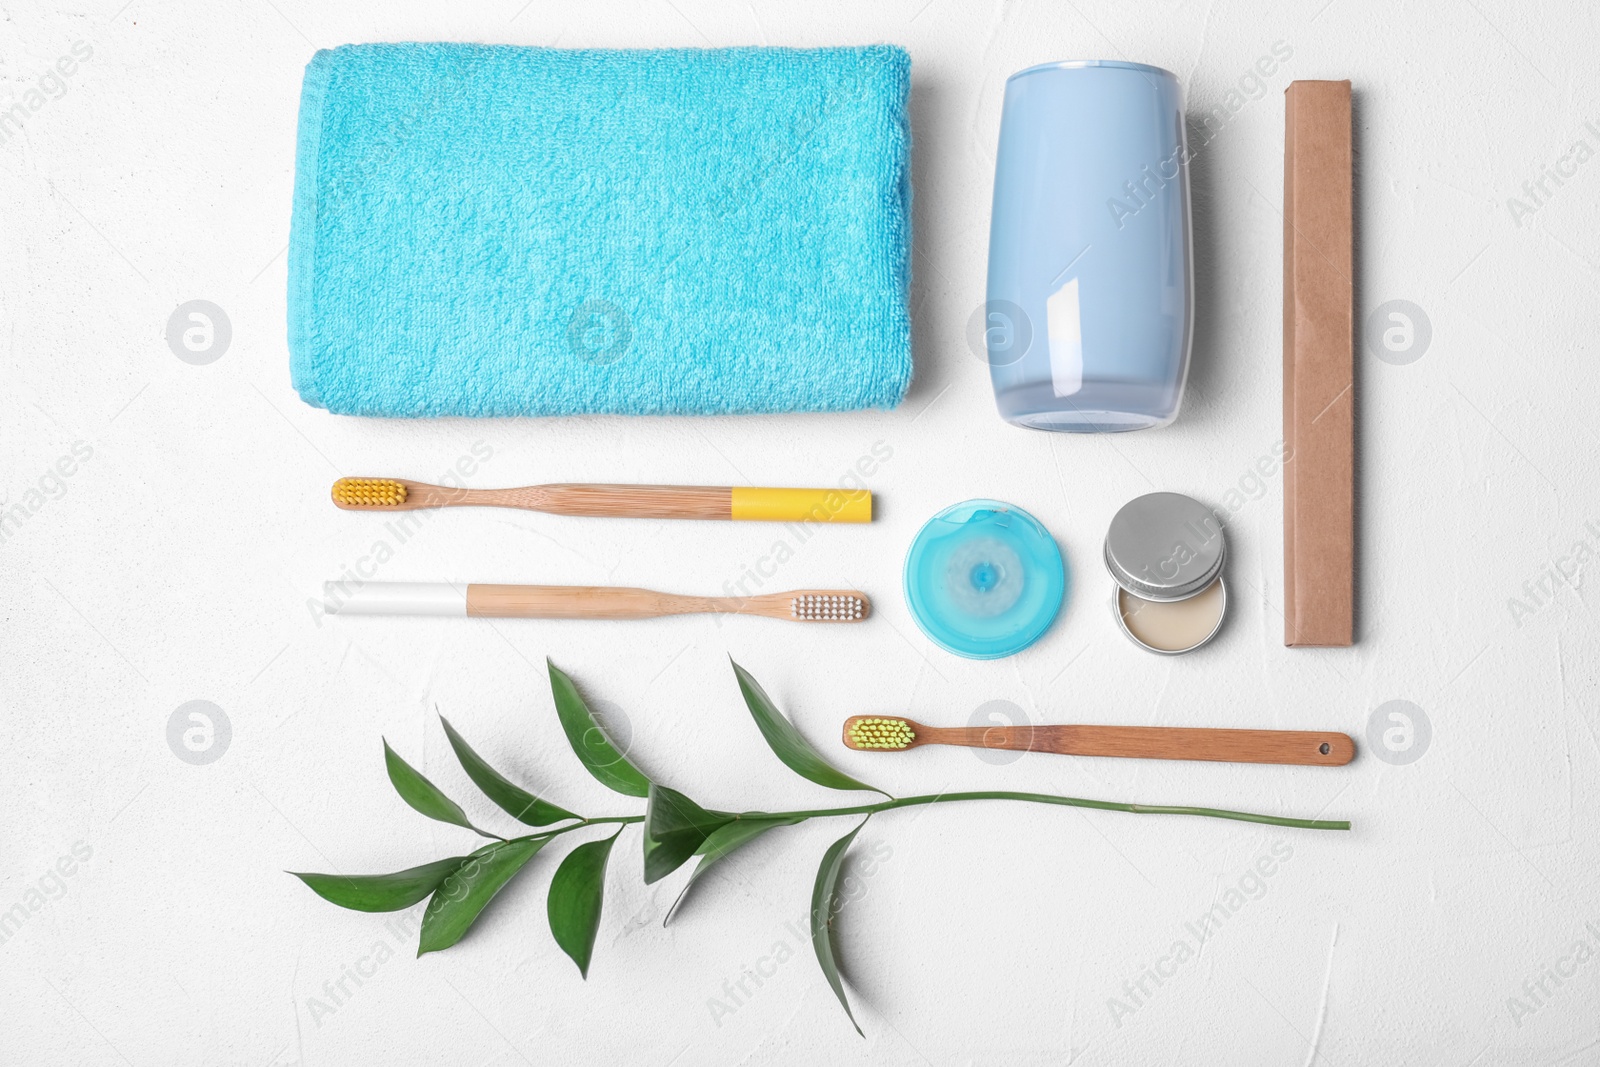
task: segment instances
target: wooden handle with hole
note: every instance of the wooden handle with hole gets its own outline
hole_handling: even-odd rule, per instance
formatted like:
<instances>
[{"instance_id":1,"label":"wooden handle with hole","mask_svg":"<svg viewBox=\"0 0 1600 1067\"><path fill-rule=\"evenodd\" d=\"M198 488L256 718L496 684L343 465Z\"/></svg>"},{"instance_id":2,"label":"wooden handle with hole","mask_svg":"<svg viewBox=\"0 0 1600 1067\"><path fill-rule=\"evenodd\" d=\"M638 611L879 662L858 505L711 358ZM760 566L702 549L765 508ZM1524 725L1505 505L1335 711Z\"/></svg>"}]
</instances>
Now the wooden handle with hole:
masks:
<instances>
[{"instance_id":1,"label":"wooden handle with hole","mask_svg":"<svg viewBox=\"0 0 1600 1067\"><path fill-rule=\"evenodd\" d=\"M922 728L917 731L917 742L922 743L1088 756L1325 766L1339 766L1349 763L1354 755L1354 743L1348 735L1337 732L1159 727L1056 725L1052 726L997 726L990 727Z\"/></svg>"}]
</instances>

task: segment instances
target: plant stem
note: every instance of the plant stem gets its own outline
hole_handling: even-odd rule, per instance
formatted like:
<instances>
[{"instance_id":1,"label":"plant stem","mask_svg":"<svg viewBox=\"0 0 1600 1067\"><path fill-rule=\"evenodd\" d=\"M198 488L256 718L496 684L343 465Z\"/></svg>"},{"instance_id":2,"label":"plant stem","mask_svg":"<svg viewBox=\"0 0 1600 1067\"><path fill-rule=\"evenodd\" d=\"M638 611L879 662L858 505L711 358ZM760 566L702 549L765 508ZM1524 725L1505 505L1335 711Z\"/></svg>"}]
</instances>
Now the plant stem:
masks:
<instances>
[{"instance_id":1,"label":"plant stem","mask_svg":"<svg viewBox=\"0 0 1600 1067\"><path fill-rule=\"evenodd\" d=\"M1343 820L1308 820L1204 807L1133 804L1035 793L1003 791L980 791L935 794L897 798L878 803L841 808L773 813L767 814L804 818L876 813L903 807L974 800L1007 800L1108 810L1139 814L1188 815L1309 829L1330 830L1349 830L1350 822Z\"/></svg>"},{"instance_id":2,"label":"plant stem","mask_svg":"<svg viewBox=\"0 0 1600 1067\"><path fill-rule=\"evenodd\" d=\"M876 813L905 807L978 800L1005 800L1115 811L1138 814L1186 815L1316 830L1349 830L1351 824L1346 820L1300 819L1205 807L1134 804L1036 793L1004 791L977 791L944 793L895 798L877 803L837 808L779 812L744 812L735 818L785 818L802 819ZM562 827L521 838L552 837L593 825L618 824L618 832L626 825L644 822L644 815L585 818Z\"/></svg>"},{"instance_id":3,"label":"plant stem","mask_svg":"<svg viewBox=\"0 0 1600 1067\"><path fill-rule=\"evenodd\" d=\"M618 834L626 824L642 823L646 818L642 815L604 817L580 818L576 821L552 830L545 830L515 838L520 842L537 838L552 838L576 830L590 826L606 824L618 824Z\"/></svg>"}]
</instances>

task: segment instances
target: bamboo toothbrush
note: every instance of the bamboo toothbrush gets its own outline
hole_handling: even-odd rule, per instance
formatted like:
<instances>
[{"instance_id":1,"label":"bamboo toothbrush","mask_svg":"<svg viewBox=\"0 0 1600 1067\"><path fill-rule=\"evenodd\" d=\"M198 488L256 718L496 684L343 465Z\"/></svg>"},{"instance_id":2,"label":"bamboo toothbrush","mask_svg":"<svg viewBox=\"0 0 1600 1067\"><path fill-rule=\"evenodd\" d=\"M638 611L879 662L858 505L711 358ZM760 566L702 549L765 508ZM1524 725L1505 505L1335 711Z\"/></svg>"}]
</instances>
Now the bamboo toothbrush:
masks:
<instances>
[{"instance_id":1,"label":"bamboo toothbrush","mask_svg":"<svg viewBox=\"0 0 1600 1067\"><path fill-rule=\"evenodd\" d=\"M811 589L769 593L748 597L711 597L679 595L629 587L370 582L351 588L345 582L327 582L324 587L324 610L329 614L380 615L424 615L566 619L640 619L682 614L715 613L753 615L804 622L843 623L860 622L870 614L870 602L864 594L850 590Z\"/></svg>"},{"instance_id":2,"label":"bamboo toothbrush","mask_svg":"<svg viewBox=\"0 0 1600 1067\"><path fill-rule=\"evenodd\" d=\"M965 727L946 728L930 727L903 717L852 716L844 722L843 737L846 747L863 751L902 751L929 744L1088 756L1330 766L1347 765L1355 753L1350 736L1338 732L1066 725Z\"/></svg>"},{"instance_id":3,"label":"bamboo toothbrush","mask_svg":"<svg viewBox=\"0 0 1600 1067\"><path fill-rule=\"evenodd\" d=\"M460 506L482 506L516 508L572 516L864 523L872 518L872 495L868 490L597 484L577 483L540 485L505 489L464 489L391 478L340 478L332 485L331 498L340 509L393 511Z\"/></svg>"}]
</instances>

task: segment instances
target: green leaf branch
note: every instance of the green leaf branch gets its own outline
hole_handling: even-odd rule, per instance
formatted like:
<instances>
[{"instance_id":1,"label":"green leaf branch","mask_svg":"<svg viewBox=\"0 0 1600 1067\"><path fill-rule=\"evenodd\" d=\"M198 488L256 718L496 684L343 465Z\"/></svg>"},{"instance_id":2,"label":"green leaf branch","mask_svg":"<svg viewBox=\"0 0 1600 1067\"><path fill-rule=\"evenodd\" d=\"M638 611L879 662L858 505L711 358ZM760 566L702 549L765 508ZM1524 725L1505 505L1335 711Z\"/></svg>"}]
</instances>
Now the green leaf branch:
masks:
<instances>
[{"instance_id":1,"label":"green leaf branch","mask_svg":"<svg viewBox=\"0 0 1600 1067\"><path fill-rule=\"evenodd\" d=\"M595 827L611 828L610 835L586 841L571 849L554 871L546 900L551 937L586 979L602 916L605 877L613 847L628 825L641 824L643 880L655 884L694 858L696 863L663 922L671 922L697 881L726 857L774 828L818 818L862 816L860 823L826 849L814 880L809 932L821 971L859 1034L836 962L832 923L840 907L836 888L845 855L860 830L873 815L905 807L987 800L1002 800L1143 814L1195 816L1314 830L1349 830L1348 821L1293 818L1203 807L1137 804L1015 791L971 791L895 797L835 769L781 712L752 676L734 662L737 684L757 727L780 762L805 779L832 789L877 792L886 799L851 806L778 812L713 810L643 773L618 749L568 676L550 663L548 670L557 715L571 748L592 776L618 794L646 799L644 814L583 817L519 787L481 758L447 720L440 720L465 775L499 808L516 821L543 830L508 838L473 826L459 805L384 743L385 764L391 783L407 805L429 818L464 828L491 840L475 851L385 875L295 874L315 893L340 907L369 912L398 911L427 900L419 933L418 955L451 947L467 934L493 899L545 846L562 835Z\"/></svg>"}]
</instances>

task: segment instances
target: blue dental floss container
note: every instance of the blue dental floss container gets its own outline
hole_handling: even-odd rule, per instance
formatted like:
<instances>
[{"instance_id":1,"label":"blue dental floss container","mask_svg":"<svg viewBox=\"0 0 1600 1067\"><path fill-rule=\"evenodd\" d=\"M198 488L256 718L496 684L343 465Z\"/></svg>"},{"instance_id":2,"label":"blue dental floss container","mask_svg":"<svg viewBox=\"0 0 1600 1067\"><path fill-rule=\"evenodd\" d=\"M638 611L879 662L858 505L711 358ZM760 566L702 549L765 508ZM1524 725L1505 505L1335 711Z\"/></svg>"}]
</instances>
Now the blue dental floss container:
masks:
<instances>
[{"instance_id":1,"label":"blue dental floss container","mask_svg":"<svg viewBox=\"0 0 1600 1067\"><path fill-rule=\"evenodd\" d=\"M950 652L972 659L997 659L1022 651L1046 632L1059 611L1067 590L1067 576L1061 553L1049 532L1028 512L997 500L975 499L943 509L923 526L908 551L904 572L905 595L913 617L924 634Z\"/></svg>"},{"instance_id":2,"label":"blue dental floss container","mask_svg":"<svg viewBox=\"0 0 1600 1067\"><path fill-rule=\"evenodd\" d=\"M1156 67L1117 60L1046 63L1017 72L1006 82L992 208L984 340L1001 417L1016 425L1053 431L1112 432L1162 426L1177 417L1187 372L1192 332L1192 259L1186 141L1181 89L1174 74Z\"/></svg>"}]
</instances>

